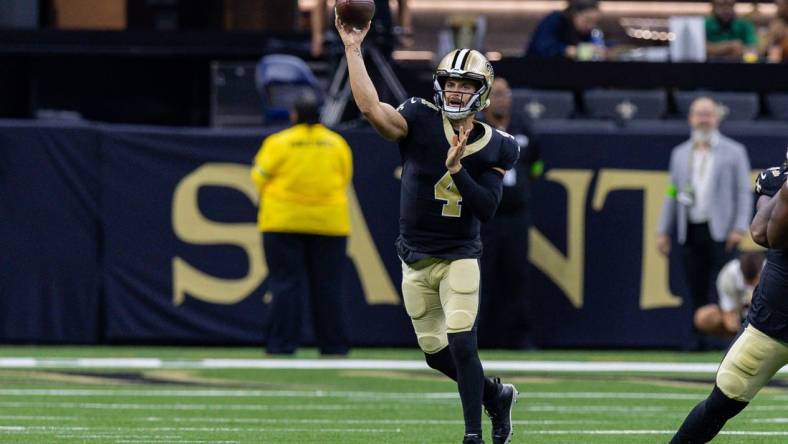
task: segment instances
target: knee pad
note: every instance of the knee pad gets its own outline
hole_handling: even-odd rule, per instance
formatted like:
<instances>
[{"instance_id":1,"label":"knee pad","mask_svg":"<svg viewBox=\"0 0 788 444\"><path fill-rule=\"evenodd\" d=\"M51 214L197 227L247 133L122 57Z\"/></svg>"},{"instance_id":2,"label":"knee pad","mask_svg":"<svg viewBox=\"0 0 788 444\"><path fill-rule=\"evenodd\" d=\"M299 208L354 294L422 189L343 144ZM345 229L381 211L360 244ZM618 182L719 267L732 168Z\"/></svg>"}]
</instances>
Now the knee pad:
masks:
<instances>
[{"instance_id":1,"label":"knee pad","mask_svg":"<svg viewBox=\"0 0 788 444\"><path fill-rule=\"evenodd\" d=\"M457 310L447 313L446 323L448 331L455 332L462 332L471 330L476 320L476 312L461 310Z\"/></svg>"},{"instance_id":2,"label":"knee pad","mask_svg":"<svg viewBox=\"0 0 788 444\"><path fill-rule=\"evenodd\" d=\"M420 348L424 353L431 354L437 353L448 345L448 340L445 334L444 335L440 335L433 333L417 333L417 341Z\"/></svg>"},{"instance_id":3,"label":"knee pad","mask_svg":"<svg viewBox=\"0 0 788 444\"><path fill-rule=\"evenodd\" d=\"M716 384L725 395L732 399L749 402L752 399L746 396L747 388L747 380L739 373L735 371L723 370L721 367L716 378Z\"/></svg>"}]
</instances>

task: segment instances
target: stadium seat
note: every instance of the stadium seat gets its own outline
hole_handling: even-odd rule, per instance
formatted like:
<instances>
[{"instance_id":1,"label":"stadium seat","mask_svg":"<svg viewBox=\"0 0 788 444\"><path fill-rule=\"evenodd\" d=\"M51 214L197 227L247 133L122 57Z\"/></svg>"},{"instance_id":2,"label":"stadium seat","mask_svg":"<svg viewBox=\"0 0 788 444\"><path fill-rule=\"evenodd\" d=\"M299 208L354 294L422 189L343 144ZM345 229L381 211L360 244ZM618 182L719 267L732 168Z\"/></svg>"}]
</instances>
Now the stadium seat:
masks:
<instances>
[{"instance_id":1,"label":"stadium seat","mask_svg":"<svg viewBox=\"0 0 788 444\"><path fill-rule=\"evenodd\" d=\"M779 120L788 121L788 93L775 93L766 95L766 104L772 118Z\"/></svg>"},{"instance_id":2,"label":"stadium seat","mask_svg":"<svg viewBox=\"0 0 788 444\"><path fill-rule=\"evenodd\" d=\"M263 116L259 98L255 87L254 76L256 62L211 61L211 79L210 126L215 127L260 126L263 122Z\"/></svg>"},{"instance_id":3,"label":"stadium seat","mask_svg":"<svg viewBox=\"0 0 788 444\"><path fill-rule=\"evenodd\" d=\"M586 109L590 117L594 118L613 119L626 121L635 120L648 120L661 119L665 114L667 107L667 96L665 90L620 90L592 89L585 92L583 96Z\"/></svg>"},{"instance_id":4,"label":"stadium seat","mask_svg":"<svg viewBox=\"0 0 788 444\"><path fill-rule=\"evenodd\" d=\"M303 60L295 56L282 54L273 54L261 58L257 65L255 75L255 84L262 101L265 123L279 123L288 119L290 107L299 96L312 93L322 104L324 96L317 79Z\"/></svg>"},{"instance_id":5,"label":"stadium seat","mask_svg":"<svg viewBox=\"0 0 788 444\"><path fill-rule=\"evenodd\" d=\"M694 99L701 96L710 96L722 105L723 119L731 121L743 121L755 119L759 113L759 98L756 92L722 92L700 91L680 91L675 93L675 100L678 112L682 118L688 115L689 107Z\"/></svg>"},{"instance_id":6,"label":"stadium seat","mask_svg":"<svg viewBox=\"0 0 788 444\"><path fill-rule=\"evenodd\" d=\"M570 91L560 91L525 89L513 89L512 94L513 114L531 121L543 119L566 119L573 115L575 110L573 93Z\"/></svg>"}]
</instances>

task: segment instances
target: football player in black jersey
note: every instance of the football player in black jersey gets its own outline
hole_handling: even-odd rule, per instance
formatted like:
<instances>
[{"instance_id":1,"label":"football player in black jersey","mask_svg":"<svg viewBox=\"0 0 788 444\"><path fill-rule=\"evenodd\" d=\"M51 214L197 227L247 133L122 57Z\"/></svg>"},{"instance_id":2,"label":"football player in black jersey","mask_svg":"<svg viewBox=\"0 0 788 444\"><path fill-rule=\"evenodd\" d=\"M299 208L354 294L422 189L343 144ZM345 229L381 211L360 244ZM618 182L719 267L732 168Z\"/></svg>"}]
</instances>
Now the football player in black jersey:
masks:
<instances>
[{"instance_id":1,"label":"football player in black jersey","mask_svg":"<svg viewBox=\"0 0 788 444\"><path fill-rule=\"evenodd\" d=\"M706 443L715 437L727 421L744 409L757 393L788 360L788 185L785 181L787 172L785 165L762 171L756 180L757 212L750 226L751 235L755 242L767 248L767 262L761 273L761 280L752 297L752 304L747 316L747 325L728 351L717 372L715 385L710 395L692 410L673 438L671 444Z\"/></svg>"},{"instance_id":2,"label":"football player in black jersey","mask_svg":"<svg viewBox=\"0 0 788 444\"><path fill-rule=\"evenodd\" d=\"M503 176L517 161L519 149L514 137L474 120L474 115L488 105L493 76L492 66L480 52L467 49L454 50L443 58L434 75L434 103L420 98L411 98L397 108L381 102L364 64L360 46L370 26L362 30L349 28L337 19L336 25L344 44L353 96L359 109L377 131L386 139L398 142L402 161L400 212L400 233L396 245L403 272L402 291L406 310L411 319L419 345L425 354L427 364L457 382L465 421L464 443L482 443L481 409L483 405L491 419L493 444L511 443L511 413L517 394L516 387L485 376L478 356L476 330L480 279L479 260L481 256L480 223L492 218L501 197Z\"/></svg>"}]
</instances>

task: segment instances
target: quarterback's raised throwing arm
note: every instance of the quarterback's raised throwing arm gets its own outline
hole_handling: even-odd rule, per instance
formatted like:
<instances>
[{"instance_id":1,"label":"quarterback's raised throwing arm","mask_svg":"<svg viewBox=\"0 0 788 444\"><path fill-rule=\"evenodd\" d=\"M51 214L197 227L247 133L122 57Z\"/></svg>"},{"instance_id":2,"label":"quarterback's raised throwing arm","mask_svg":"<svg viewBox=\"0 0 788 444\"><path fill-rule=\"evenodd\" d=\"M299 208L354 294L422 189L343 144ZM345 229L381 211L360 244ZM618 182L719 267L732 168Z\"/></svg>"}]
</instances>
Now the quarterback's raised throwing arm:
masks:
<instances>
[{"instance_id":1,"label":"quarterback's raised throwing arm","mask_svg":"<svg viewBox=\"0 0 788 444\"><path fill-rule=\"evenodd\" d=\"M378 132L382 136L388 140L395 141L402 139L408 134L408 123L391 105L380 101L374 85L367 72L361 50L361 45L370 27L370 23L363 29L354 29L343 23L336 17L336 27L344 45L351 87L354 99L359 110Z\"/></svg>"}]
</instances>

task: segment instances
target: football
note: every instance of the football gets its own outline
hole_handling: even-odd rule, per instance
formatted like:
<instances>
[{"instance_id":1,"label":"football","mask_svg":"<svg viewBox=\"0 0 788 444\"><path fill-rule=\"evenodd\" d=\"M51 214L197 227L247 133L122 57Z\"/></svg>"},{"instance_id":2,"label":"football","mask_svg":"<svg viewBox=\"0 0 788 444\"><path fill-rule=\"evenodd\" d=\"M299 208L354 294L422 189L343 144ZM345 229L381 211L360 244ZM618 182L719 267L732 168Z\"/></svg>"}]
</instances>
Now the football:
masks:
<instances>
[{"instance_id":1,"label":"football","mask_svg":"<svg viewBox=\"0 0 788 444\"><path fill-rule=\"evenodd\" d=\"M363 29L372 18L374 16L375 8L374 0L337 0L335 9L340 21L357 29Z\"/></svg>"}]
</instances>

